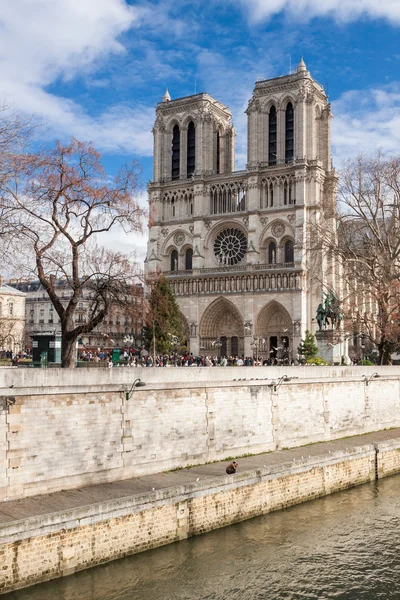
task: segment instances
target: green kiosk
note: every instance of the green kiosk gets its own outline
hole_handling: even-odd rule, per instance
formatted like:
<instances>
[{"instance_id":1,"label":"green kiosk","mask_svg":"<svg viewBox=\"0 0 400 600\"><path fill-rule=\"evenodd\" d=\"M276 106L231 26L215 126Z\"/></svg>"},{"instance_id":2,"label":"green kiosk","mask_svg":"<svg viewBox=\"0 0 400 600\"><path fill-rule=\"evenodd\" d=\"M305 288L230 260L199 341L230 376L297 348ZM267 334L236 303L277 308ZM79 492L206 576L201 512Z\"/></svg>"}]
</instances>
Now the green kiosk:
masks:
<instances>
[{"instance_id":1,"label":"green kiosk","mask_svg":"<svg viewBox=\"0 0 400 600\"><path fill-rule=\"evenodd\" d=\"M38 333L31 335L32 341L32 349L33 363L35 366L46 367L51 363L57 363L61 364L61 334L53 333L47 333Z\"/></svg>"}]
</instances>

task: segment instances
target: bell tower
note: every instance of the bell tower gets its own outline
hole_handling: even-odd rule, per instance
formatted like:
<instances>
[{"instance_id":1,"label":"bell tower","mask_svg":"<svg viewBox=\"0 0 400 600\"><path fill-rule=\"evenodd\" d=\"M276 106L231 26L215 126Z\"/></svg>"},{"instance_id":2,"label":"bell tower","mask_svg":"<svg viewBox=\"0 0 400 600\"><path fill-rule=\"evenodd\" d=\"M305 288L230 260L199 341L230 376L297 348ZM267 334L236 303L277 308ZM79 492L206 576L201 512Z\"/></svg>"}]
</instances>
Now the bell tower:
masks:
<instances>
[{"instance_id":1,"label":"bell tower","mask_svg":"<svg viewBox=\"0 0 400 600\"><path fill-rule=\"evenodd\" d=\"M167 89L161 102L157 104L156 121L153 129L154 141L154 161L153 182L163 182L184 180L196 175L227 173L234 171L234 144L235 132L231 122L232 115L228 108L205 93L172 100Z\"/></svg>"},{"instance_id":2,"label":"bell tower","mask_svg":"<svg viewBox=\"0 0 400 600\"><path fill-rule=\"evenodd\" d=\"M258 166L277 166L303 160L310 161L319 160L324 171L329 172L331 169L330 104L322 86L312 78L302 58L294 74L257 82L247 110L248 120L248 168L252 169Z\"/></svg>"}]
</instances>

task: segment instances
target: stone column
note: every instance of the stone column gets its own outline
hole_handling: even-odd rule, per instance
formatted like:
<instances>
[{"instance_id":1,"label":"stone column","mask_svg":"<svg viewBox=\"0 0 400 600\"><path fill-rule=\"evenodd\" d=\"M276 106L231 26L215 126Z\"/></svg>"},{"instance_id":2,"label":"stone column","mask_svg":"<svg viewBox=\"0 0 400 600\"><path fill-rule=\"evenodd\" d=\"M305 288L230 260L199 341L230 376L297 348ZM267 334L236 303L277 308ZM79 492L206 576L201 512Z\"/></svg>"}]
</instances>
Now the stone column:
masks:
<instances>
[{"instance_id":1,"label":"stone column","mask_svg":"<svg viewBox=\"0 0 400 600\"><path fill-rule=\"evenodd\" d=\"M294 154L295 158L300 159L304 158L306 154L305 143L305 103L304 98L301 98L297 104L295 110L295 150Z\"/></svg>"}]
</instances>

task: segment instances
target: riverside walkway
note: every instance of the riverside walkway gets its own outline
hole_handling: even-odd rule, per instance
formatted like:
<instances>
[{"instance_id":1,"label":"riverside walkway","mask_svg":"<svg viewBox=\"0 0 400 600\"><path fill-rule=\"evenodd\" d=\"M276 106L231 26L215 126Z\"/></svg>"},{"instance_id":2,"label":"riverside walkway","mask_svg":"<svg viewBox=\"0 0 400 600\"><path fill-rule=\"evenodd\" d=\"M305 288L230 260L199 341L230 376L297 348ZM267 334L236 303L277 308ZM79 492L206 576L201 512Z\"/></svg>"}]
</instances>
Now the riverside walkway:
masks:
<instances>
[{"instance_id":1,"label":"riverside walkway","mask_svg":"<svg viewBox=\"0 0 400 600\"><path fill-rule=\"evenodd\" d=\"M184 486L201 484L204 490L208 480L214 483L218 477L226 478L225 468L229 460L223 461L118 481L69 490L0 503L0 539L2 528L6 529L15 522L33 518L42 517L73 511L80 508L169 489ZM283 470L290 464L307 460L311 462L335 452L355 449L367 444L374 444L400 438L400 428L396 428L324 442L251 456L235 457L239 463L238 473L240 474L261 469L277 473L281 465Z\"/></svg>"}]
</instances>

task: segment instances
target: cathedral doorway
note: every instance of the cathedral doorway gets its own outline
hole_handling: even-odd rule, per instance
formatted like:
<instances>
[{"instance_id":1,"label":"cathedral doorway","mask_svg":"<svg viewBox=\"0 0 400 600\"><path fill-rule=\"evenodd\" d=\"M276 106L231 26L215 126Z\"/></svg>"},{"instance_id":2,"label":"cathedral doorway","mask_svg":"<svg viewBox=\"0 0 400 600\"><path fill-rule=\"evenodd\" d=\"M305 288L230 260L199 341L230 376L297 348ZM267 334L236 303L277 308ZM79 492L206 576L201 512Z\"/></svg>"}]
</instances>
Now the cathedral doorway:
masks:
<instances>
[{"instance_id":1,"label":"cathedral doorway","mask_svg":"<svg viewBox=\"0 0 400 600\"><path fill-rule=\"evenodd\" d=\"M271 301L260 312L257 319L255 331L256 337L260 340L259 355L266 359L270 359L275 364L289 364L293 356L293 347L292 349L293 338L292 333L293 329L292 320L288 312L282 305L275 301Z\"/></svg>"},{"instance_id":2,"label":"cathedral doorway","mask_svg":"<svg viewBox=\"0 0 400 600\"><path fill-rule=\"evenodd\" d=\"M244 354L244 331L243 318L238 310L233 303L226 299L221 297L216 300L207 308L202 317L199 328L200 342L200 353L210 355L219 356L238 356ZM217 344L220 340L221 345Z\"/></svg>"}]
</instances>

